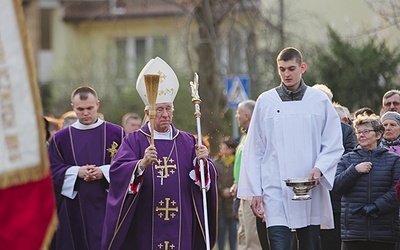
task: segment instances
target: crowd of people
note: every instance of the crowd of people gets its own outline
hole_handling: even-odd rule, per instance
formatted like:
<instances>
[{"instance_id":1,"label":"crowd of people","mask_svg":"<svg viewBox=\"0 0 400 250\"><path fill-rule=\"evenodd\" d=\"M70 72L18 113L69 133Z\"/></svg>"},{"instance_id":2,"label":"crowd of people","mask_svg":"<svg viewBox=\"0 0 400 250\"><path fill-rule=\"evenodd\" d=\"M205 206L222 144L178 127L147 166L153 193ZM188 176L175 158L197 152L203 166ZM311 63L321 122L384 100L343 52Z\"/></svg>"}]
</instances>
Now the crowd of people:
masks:
<instances>
[{"instance_id":1,"label":"crowd of people","mask_svg":"<svg viewBox=\"0 0 400 250\"><path fill-rule=\"evenodd\" d=\"M131 112L124 115L120 125L107 122L99 111L100 101L95 90L87 86L76 88L71 95L71 110L58 119L46 117L48 129L48 149L59 218L59 225L50 249L187 249L202 250L210 246L220 250L230 249L295 250L376 250L397 250L399 246L400 156L400 90L390 90L383 95L379 115L366 106L351 114L346 107L334 102L331 90L324 84L308 86L302 76L308 68L299 49L289 47L281 50L276 59L277 69L281 82L277 87L262 93L256 100L246 100L238 104L236 118L241 131L241 138L222 137L217 154L211 158L208 146L197 142L195 135L180 130L173 125L174 100L179 88L179 82L172 68L160 58L151 59L139 75L136 88L144 104L145 118ZM300 177L313 184L308 199L293 200L293 190L283 181ZM155 103L150 103L146 90L144 74L163 73Z\"/></svg>"},{"instance_id":2,"label":"crowd of people","mask_svg":"<svg viewBox=\"0 0 400 250\"><path fill-rule=\"evenodd\" d=\"M46 139L49 144L54 134L60 130L71 125L76 122L78 118L74 110L71 110L64 113L58 118L54 117L53 115L43 116L46 123L46 127L48 134L49 132L49 137ZM121 120L121 124L120 124L123 128L126 134L139 129L142 124L142 119L139 114L135 113L127 112L129 113L124 114ZM103 114L99 112L97 112L98 117L104 120L105 118Z\"/></svg>"}]
</instances>

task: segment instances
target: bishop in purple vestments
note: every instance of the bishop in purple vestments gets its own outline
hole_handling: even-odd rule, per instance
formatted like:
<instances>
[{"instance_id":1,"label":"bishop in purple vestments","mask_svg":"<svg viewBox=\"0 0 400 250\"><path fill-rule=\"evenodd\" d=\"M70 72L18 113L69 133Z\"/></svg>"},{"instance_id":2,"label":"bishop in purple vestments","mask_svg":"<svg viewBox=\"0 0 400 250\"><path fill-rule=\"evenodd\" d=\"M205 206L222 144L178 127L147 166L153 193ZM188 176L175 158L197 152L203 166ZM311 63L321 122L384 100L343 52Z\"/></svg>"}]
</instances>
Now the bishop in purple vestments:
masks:
<instances>
[{"instance_id":1,"label":"bishop in purple vestments","mask_svg":"<svg viewBox=\"0 0 400 250\"><path fill-rule=\"evenodd\" d=\"M132 181L132 177L137 170L139 161L144 157L145 150L149 145L149 128L147 124L139 130L128 134L116 155L115 160L111 166L110 173L110 191L107 202L106 219L105 219L102 249L135 249L139 250L158 249L183 249L206 249L204 230L204 221L201 192L200 188L190 176L191 172L195 170L194 161L196 157L195 148L196 141L192 135L178 130L171 125L171 132L172 140L166 139L155 139L155 146L157 153L157 161L145 170L141 178L139 177ZM215 241L216 225L216 170L211 160L207 159L209 181L210 185L207 194L210 236L213 245Z\"/></svg>"},{"instance_id":2,"label":"bishop in purple vestments","mask_svg":"<svg viewBox=\"0 0 400 250\"><path fill-rule=\"evenodd\" d=\"M139 75L136 88L146 106L145 111L147 116L152 111L154 115L142 128L127 135L118 151L110 168L110 188L107 200L106 215L103 231L102 249L107 250L112 249L119 250L124 249L147 250L202 250L207 248L205 223L207 219L211 249L215 242L217 209L217 172L213 163L208 156L208 149L203 145L196 145L196 141L192 134L177 130L172 124L172 119L174 110L173 101L179 87L179 83L175 74L166 62L159 57L150 60ZM160 74L160 81L154 111L149 109L149 104L145 89L144 74ZM208 218L204 218L204 209L201 190L199 165L200 161L204 162L206 182L205 186ZM151 135L154 130L154 145L151 145Z\"/></svg>"},{"instance_id":3,"label":"bishop in purple vestments","mask_svg":"<svg viewBox=\"0 0 400 250\"><path fill-rule=\"evenodd\" d=\"M122 127L104 121L97 117L98 102L97 95L93 89L86 87L82 87L73 92L73 107L77 114L79 121L57 132L50 143L48 150L58 209L59 225L51 248L68 250L75 249L100 249L102 229L105 213L105 208L109 183L109 169L111 161L123 139L124 135Z\"/></svg>"}]
</instances>

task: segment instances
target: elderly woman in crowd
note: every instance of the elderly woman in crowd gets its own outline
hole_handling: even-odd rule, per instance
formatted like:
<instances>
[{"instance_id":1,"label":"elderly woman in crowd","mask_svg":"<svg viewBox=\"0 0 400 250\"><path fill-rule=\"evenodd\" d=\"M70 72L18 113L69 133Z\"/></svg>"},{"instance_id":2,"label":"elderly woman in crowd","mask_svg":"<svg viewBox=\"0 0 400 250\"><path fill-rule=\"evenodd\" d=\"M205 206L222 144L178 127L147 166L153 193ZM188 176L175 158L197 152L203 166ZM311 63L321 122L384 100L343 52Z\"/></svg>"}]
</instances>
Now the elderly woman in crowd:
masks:
<instances>
[{"instance_id":1,"label":"elderly woman in crowd","mask_svg":"<svg viewBox=\"0 0 400 250\"><path fill-rule=\"evenodd\" d=\"M396 153L400 155L400 114L396 112L391 111L387 111L381 118L381 121L385 129L385 131L382 140L382 146L383 146ZM396 195L398 200L400 201L400 180L399 180L396 186ZM396 249L400 250L400 239L399 239L397 244L397 248Z\"/></svg>"},{"instance_id":2,"label":"elderly woman in crowd","mask_svg":"<svg viewBox=\"0 0 400 250\"><path fill-rule=\"evenodd\" d=\"M382 124L384 127L385 131L383 135L382 142L382 146L383 146L389 149L389 151L392 151L400 155L400 114L396 112L389 111L382 116L381 120Z\"/></svg>"},{"instance_id":3,"label":"elderly woman in crowd","mask_svg":"<svg viewBox=\"0 0 400 250\"><path fill-rule=\"evenodd\" d=\"M383 146L396 153L400 155L400 114L396 112L389 111L382 116L381 120L383 125L385 129L385 132L382 139L382 146ZM400 181L399 179L397 186L396 185L397 197L400 202Z\"/></svg>"},{"instance_id":4,"label":"elderly woman in crowd","mask_svg":"<svg viewBox=\"0 0 400 250\"><path fill-rule=\"evenodd\" d=\"M399 203L396 199L395 186L400 175L400 156L390 151L386 148L378 146L382 137L384 132L384 128L378 116L373 115L369 116L359 116L354 121L354 125L359 145L355 150L343 156L341 160L338 164L334 185L334 189L337 193L342 195L341 206L341 224L342 250L371 250L394 249L399 236L399 219L398 215L399 207Z\"/></svg>"}]
</instances>

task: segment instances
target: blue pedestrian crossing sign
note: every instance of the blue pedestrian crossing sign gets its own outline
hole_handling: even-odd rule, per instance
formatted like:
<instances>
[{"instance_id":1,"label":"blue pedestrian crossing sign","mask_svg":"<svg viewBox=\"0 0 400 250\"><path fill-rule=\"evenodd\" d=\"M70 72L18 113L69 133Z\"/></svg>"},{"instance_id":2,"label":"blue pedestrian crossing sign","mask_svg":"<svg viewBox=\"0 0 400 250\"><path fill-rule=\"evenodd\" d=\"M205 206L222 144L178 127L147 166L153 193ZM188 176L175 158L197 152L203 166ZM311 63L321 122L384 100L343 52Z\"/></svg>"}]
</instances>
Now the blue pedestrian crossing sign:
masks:
<instances>
[{"instance_id":1,"label":"blue pedestrian crossing sign","mask_svg":"<svg viewBox=\"0 0 400 250\"><path fill-rule=\"evenodd\" d=\"M233 76L229 76L225 78L225 82L227 99L227 106L230 107L235 107L241 102L245 100L249 99L250 93L250 80L249 76L245 75L235 75Z\"/></svg>"}]
</instances>

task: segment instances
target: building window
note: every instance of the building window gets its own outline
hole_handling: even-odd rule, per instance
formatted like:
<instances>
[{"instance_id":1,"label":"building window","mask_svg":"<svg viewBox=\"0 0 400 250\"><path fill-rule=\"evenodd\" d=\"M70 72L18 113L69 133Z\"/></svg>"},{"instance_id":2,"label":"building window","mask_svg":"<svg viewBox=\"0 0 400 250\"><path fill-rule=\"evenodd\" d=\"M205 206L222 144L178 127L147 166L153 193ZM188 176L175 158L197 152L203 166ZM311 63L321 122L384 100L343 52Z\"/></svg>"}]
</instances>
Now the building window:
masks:
<instances>
[{"instance_id":1,"label":"building window","mask_svg":"<svg viewBox=\"0 0 400 250\"><path fill-rule=\"evenodd\" d=\"M248 72L247 62L246 55L246 47L248 46L246 38L246 35L235 30L231 30L229 35L222 45L220 50L221 66L220 64L221 69L220 69L223 74L243 74Z\"/></svg>"},{"instance_id":2,"label":"building window","mask_svg":"<svg viewBox=\"0 0 400 250\"><path fill-rule=\"evenodd\" d=\"M125 78L127 70L126 67L126 40L124 39L117 39L116 42L116 77L119 78Z\"/></svg>"},{"instance_id":3,"label":"building window","mask_svg":"<svg viewBox=\"0 0 400 250\"><path fill-rule=\"evenodd\" d=\"M153 50L152 57L154 57L158 56L164 59L165 60L167 60L168 53L167 52L167 38L163 37L155 37L154 39L153 46Z\"/></svg>"},{"instance_id":4,"label":"building window","mask_svg":"<svg viewBox=\"0 0 400 250\"><path fill-rule=\"evenodd\" d=\"M119 38L115 40L115 72L117 79L121 80L126 79L135 79L138 75L147 62L152 58L158 56L166 60L168 55L167 51L168 39L164 37L129 37L127 38Z\"/></svg>"},{"instance_id":5,"label":"building window","mask_svg":"<svg viewBox=\"0 0 400 250\"><path fill-rule=\"evenodd\" d=\"M149 51L146 47L146 39L142 39L135 39L135 50L136 54L135 61L136 75L138 75L143 67L144 67L148 59L149 60L150 60L148 55L146 55L146 52L149 53ZM147 39L147 42L148 46L151 46L152 41L150 40L152 39Z\"/></svg>"},{"instance_id":6,"label":"building window","mask_svg":"<svg viewBox=\"0 0 400 250\"><path fill-rule=\"evenodd\" d=\"M51 49L51 11L53 10L49 9L41 9L40 12L40 17L41 33L40 31L41 39L41 44L40 48L48 50Z\"/></svg>"}]
</instances>

